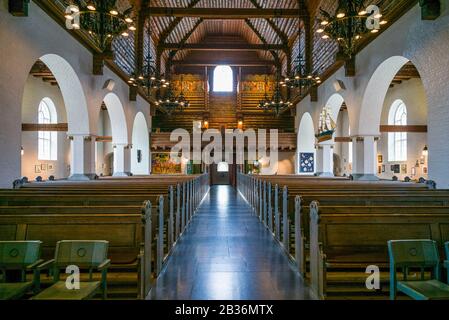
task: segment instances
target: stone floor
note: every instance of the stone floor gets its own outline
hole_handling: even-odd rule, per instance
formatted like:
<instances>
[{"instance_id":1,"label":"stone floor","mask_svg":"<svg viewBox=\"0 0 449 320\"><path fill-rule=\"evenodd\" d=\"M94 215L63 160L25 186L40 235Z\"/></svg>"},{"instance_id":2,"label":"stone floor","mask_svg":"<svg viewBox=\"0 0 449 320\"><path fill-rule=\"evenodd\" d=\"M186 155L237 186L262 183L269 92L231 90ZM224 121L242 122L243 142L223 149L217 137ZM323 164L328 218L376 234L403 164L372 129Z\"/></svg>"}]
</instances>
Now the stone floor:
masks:
<instances>
[{"instance_id":1,"label":"stone floor","mask_svg":"<svg viewBox=\"0 0 449 320\"><path fill-rule=\"evenodd\" d=\"M236 191L231 186L214 186L199 208L196 215L173 252L165 269L159 277L155 286L149 294L150 299L246 300L310 299L308 288L304 285L277 243L255 216L251 214L250 207Z\"/></svg>"}]
</instances>

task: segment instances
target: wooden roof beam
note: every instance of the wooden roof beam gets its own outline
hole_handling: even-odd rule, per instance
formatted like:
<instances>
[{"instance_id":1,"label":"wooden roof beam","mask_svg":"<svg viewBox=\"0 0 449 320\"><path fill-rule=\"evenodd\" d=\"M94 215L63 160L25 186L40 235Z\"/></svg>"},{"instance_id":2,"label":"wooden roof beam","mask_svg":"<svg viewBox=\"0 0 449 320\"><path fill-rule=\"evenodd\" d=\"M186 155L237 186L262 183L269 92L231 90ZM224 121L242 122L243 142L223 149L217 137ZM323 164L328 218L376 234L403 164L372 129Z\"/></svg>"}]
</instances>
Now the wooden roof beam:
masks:
<instances>
[{"instance_id":1,"label":"wooden roof beam","mask_svg":"<svg viewBox=\"0 0 449 320\"><path fill-rule=\"evenodd\" d=\"M182 18L185 17L198 17L206 19L216 19L220 20L229 19L267 18L298 18L298 9L256 9L234 8L180 8L158 7L148 7L147 14L151 16L170 17Z\"/></svg>"},{"instance_id":2,"label":"wooden roof beam","mask_svg":"<svg viewBox=\"0 0 449 320\"><path fill-rule=\"evenodd\" d=\"M264 45L267 45L267 41L266 40L257 29L251 22L249 19L245 19L245 22L257 36ZM281 61L278 54L273 50L268 51L270 52L274 59L275 63L276 66L280 67L281 65Z\"/></svg>"},{"instance_id":3,"label":"wooden roof beam","mask_svg":"<svg viewBox=\"0 0 449 320\"><path fill-rule=\"evenodd\" d=\"M178 26L182 19L182 17L176 17L169 25L161 34L159 40L159 44L165 43L170 34L174 31L174 29ZM192 8L201 0L193 0L188 4L187 8ZM146 11L149 16L153 16L153 13L151 9Z\"/></svg>"},{"instance_id":4,"label":"wooden roof beam","mask_svg":"<svg viewBox=\"0 0 449 320\"><path fill-rule=\"evenodd\" d=\"M190 31L185 34L178 45L182 48L184 46L185 46L187 41L193 33L204 20L200 18L191 29ZM170 51L169 57L167 63L169 68L171 66L172 62L178 51L178 49L173 49L175 50ZM161 43L159 47L161 49L159 50L164 50L162 46L165 45Z\"/></svg>"},{"instance_id":5,"label":"wooden roof beam","mask_svg":"<svg viewBox=\"0 0 449 320\"><path fill-rule=\"evenodd\" d=\"M166 43L159 46L164 50L182 50L205 51L252 51L265 50L284 50L284 46L280 44L250 44L230 43L226 43L222 44L218 43L194 43L190 44Z\"/></svg>"},{"instance_id":6,"label":"wooden roof beam","mask_svg":"<svg viewBox=\"0 0 449 320\"><path fill-rule=\"evenodd\" d=\"M263 61L257 62L259 61L227 62L218 62L196 61L174 60L173 59L172 64L173 65L177 66L196 67L206 67L204 66L213 67L225 64L230 66L233 67L257 67L274 66L276 62L272 61Z\"/></svg>"},{"instance_id":7,"label":"wooden roof beam","mask_svg":"<svg viewBox=\"0 0 449 320\"><path fill-rule=\"evenodd\" d=\"M271 20L272 19L265 19L266 23L267 22L277 35L281 41L285 46L288 46L289 40L287 34L280 30L276 23ZM258 9L262 9L262 7L258 2L257 0L250 0L251 3Z\"/></svg>"}]
</instances>

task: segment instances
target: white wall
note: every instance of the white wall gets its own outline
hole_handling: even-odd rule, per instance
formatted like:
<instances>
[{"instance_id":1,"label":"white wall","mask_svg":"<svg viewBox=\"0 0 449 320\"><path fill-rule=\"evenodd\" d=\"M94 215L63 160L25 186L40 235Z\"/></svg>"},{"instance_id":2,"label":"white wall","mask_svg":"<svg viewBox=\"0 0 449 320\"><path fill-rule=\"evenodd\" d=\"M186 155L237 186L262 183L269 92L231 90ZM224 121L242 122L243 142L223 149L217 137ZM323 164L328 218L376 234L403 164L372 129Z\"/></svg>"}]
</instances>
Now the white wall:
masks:
<instances>
[{"instance_id":1,"label":"white wall","mask_svg":"<svg viewBox=\"0 0 449 320\"><path fill-rule=\"evenodd\" d=\"M338 176L342 176L344 175L349 176L352 172L351 168L350 155L350 150L351 144L347 142L337 142L334 146L334 153L340 158L340 162L339 166L335 161L334 163L334 167L337 171L333 173ZM350 131L348 111L347 110L343 110L339 112L337 120L337 128L334 137L349 137L350 135L349 131Z\"/></svg>"},{"instance_id":2,"label":"white wall","mask_svg":"<svg viewBox=\"0 0 449 320\"><path fill-rule=\"evenodd\" d=\"M0 100L3 108L7 110L0 119L0 146L2 153L0 160L0 187L12 187L12 181L21 177L21 109L25 84L32 66L39 58L47 54L55 54L64 59L75 72L79 80L83 94L76 97L76 101L64 101L65 105L87 105L88 115L88 127L90 132L79 132L84 134L97 135L98 109L109 90L102 88L106 80L111 79L115 82L114 92L119 98L123 106L127 124L128 141L130 141L135 113L142 111L148 123L151 123L150 107L146 101L139 97L135 103L128 100L129 95L128 84L105 66L103 76L92 76L92 54L82 45L73 38L70 32L56 23L31 0L28 17L15 17L8 13L7 7L8 1L0 0L0 56L4 63L0 63ZM95 173L95 154L94 141L91 150L85 153L86 173ZM76 131L78 124L68 124Z\"/></svg>"},{"instance_id":3,"label":"white wall","mask_svg":"<svg viewBox=\"0 0 449 320\"><path fill-rule=\"evenodd\" d=\"M96 142L96 174L100 176L107 176L112 175L113 170L109 156L113 151L112 142ZM98 130L97 132L98 136L112 136L111 122L107 110L100 110L99 114L100 114L98 121Z\"/></svg>"},{"instance_id":4,"label":"white wall","mask_svg":"<svg viewBox=\"0 0 449 320\"><path fill-rule=\"evenodd\" d=\"M308 96L297 105L297 116L299 120L305 112L310 112L316 124L318 123L318 114L331 95L335 93L334 82L338 79L344 82L346 90L339 92L343 97L348 107L351 135L356 136L380 136L379 129L384 100L390 82L395 75L391 73L391 79L384 79L385 91L380 90L380 86L376 89L377 83L367 91L368 85L372 76L382 63L393 56L400 56L410 60L417 68L421 76L426 93L428 109L429 178L435 180L438 188L449 188L449 167L446 162L449 157L449 145L446 140L449 135L449 74L449 0L444 0L442 4L442 14L436 21L421 21L421 10L418 4L397 21L359 53L356 58L356 76L348 78L344 73L344 68L341 68L322 84L318 89L319 102L311 102ZM385 68L381 73L389 73Z\"/></svg>"},{"instance_id":5,"label":"white wall","mask_svg":"<svg viewBox=\"0 0 449 320\"><path fill-rule=\"evenodd\" d=\"M427 125L427 104L425 92L420 79L411 79L389 89L385 100L381 118L382 125L388 125L388 117L391 106L395 101L399 99L403 101L407 108L407 125ZM411 177L411 168L415 166L416 160L420 160L424 146L427 145L427 133L407 133L407 161L403 162L388 162L388 133L382 133L378 145L378 154L382 155L383 161L386 167L386 171L379 176L384 179L390 179L395 175L401 180L407 176ZM390 170L392 164L407 164L407 173L395 174ZM427 178L427 174L423 174L422 170L423 166L420 165L420 168L417 168L417 176L413 178L423 177Z\"/></svg>"},{"instance_id":6,"label":"white wall","mask_svg":"<svg viewBox=\"0 0 449 320\"><path fill-rule=\"evenodd\" d=\"M134 121L133 128L132 138L131 161L131 172L135 175L145 175L150 173L150 151L149 130L144 117L142 113L138 113ZM137 153L139 149L141 152L141 158L139 163Z\"/></svg>"},{"instance_id":7,"label":"white wall","mask_svg":"<svg viewBox=\"0 0 449 320\"><path fill-rule=\"evenodd\" d=\"M58 132L57 135L58 144L57 149L57 161L38 160L38 131L24 131L22 134L22 145L24 149L24 155L21 157L22 175L27 177L31 180L38 176L40 176L46 179L52 174L56 179L65 178L69 175L69 159L70 143L65 132ZM43 98L50 98L54 104L56 109L58 123L67 123L66 112L64 102L59 88L48 83L43 82L41 78L29 76L26 82L23 98L22 111L22 123L38 123L38 108L40 103ZM45 168L49 164L53 165L54 171L43 171L40 173L36 173L35 166L44 165Z\"/></svg>"}]
</instances>

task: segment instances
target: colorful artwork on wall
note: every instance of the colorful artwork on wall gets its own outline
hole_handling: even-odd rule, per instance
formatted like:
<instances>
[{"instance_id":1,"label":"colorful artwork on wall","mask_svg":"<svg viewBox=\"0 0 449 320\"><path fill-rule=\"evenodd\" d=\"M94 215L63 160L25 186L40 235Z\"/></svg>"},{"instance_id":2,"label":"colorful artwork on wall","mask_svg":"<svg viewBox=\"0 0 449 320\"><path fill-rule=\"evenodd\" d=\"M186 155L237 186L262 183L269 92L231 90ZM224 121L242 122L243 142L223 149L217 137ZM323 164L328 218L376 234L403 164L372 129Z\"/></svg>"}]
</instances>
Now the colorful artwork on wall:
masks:
<instances>
[{"instance_id":1,"label":"colorful artwork on wall","mask_svg":"<svg viewBox=\"0 0 449 320\"><path fill-rule=\"evenodd\" d=\"M407 174L407 164L401 164L401 174Z\"/></svg>"},{"instance_id":2,"label":"colorful artwork on wall","mask_svg":"<svg viewBox=\"0 0 449 320\"><path fill-rule=\"evenodd\" d=\"M314 168L314 153L300 153L300 167L299 169L300 173L312 173L315 171Z\"/></svg>"},{"instance_id":3,"label":"colorful artwork on wall","mask_svg":"<svg viewBox=\"0 0 449 320\"><path fill-rule=\"evenodd\" d=\"M400 172L400 164L393 164L395 165L391 165L391 171L396 174L399 174Z\"/></svg>"},{"instance_id":4,"label":"colorful artwork on wall","mask_svg":"<svg viewBox=\"0 0 449 320\"><path fill-rule=\"evenodd\" d=\"M170 159L170 153L153 153L152 156L152 173L155 174L177 174L181 173L181 164L176 163Z\"/></svg>"},{"instance_id":5,"label":"colorful artwork on wall","mask_svg":"<svg viewBox=\"0 0 449 320\"><path fill-rule=\"evenodd\" d=\"M379 164L383 163L383 155L379 154L381 155L378 155L378 162Z\"/></svg>"}]
</instances>

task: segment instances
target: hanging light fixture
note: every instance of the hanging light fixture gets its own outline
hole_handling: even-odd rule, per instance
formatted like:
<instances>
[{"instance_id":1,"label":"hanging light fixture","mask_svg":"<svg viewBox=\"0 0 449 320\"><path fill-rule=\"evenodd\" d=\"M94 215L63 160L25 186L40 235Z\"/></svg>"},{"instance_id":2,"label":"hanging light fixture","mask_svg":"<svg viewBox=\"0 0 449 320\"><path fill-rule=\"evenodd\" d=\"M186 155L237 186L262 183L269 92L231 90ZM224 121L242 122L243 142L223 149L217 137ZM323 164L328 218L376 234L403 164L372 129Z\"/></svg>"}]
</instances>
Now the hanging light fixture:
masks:
<instances>
[{"instance_id":1,"label":"hanging light fixture","mask_svg":"<svg viewBox=\"0 0 449 320\"><path fill-rule=\"evenodd\" d=\"M76 21L72 23L73 29L81 29L85 31L90 35L101 50L104 51L110 48L113 39L119 36L128 37L130 31L135 31L136 29L130 16L133 7L129 8L122 13L117 9L116 0L93 0L89 1L81 0L71 0L65 2L70 8L70 12L66 12L65 16L66 20L75 21L79 18L79 25Z\"/></svg>"},{"instance_id":2,"label":"hanging light fixture","mask_svg":"<svg viewBox=\"0 0 449 320\"><path fill-rule=\"evenodd\" d=\"M301 43L300 38L301 34L301 30L298 23L298 54L294 61L294 68L292 73L287 75L280 83L283 87L295 88L299 88L301 94L311 87L320 84L322 81L320 77L316 74L310 73L307 72L306 62L301 53Z\"/></svg>"},{"instance_id":3,"label":"hanging light fixture","mask_svg":"<svg viewBox=\"0 0 449 320\"><path fill-rule=\"evenodd\" d=\"M376 6L373 6L372 12L368 12L371 6L365 9L365 0L339 0L339 4L334 16L320 8L321 15L320 26L316 32L324 39L331 39L338 42L343 54L349 58L354 56L358 43L366 34L379 32L381 25L387 24L387 20L379 20L383 15L375 11ZM370 20L374 22L372 25L369 25Z\"/></svg>"},{"instance_id":4,"label":"hanging light fixture","mask_svg":"<svg viewBox=\"0 0 449 320\"><path fill-rule=\"evenodd\" d=\"M295 66L293 70L292 74L288 75L279 83L284 87L295 88L299 88L301 94L309 88L313 86L319 85L322 81L318 75L306 72L305 60L302 57L300 52L297 57L294 61Z\"/></svg>"},{"instance_id":5,"label":"hanging light fixture","mask_svg":"<svg viewBox=\"0 0 449 320\"><path fill-rule=\"evenodd\" d=\"M128 83L135 86L139 86L145 89L148 97L152 96L152 90L159 89L162 87L165 88L169 86L169 81L165 80L164 75L160 76L156 66L156 64L152 56L150 47L148 48L147 55L143 64L143 69L141 74L137 76L133 73L128 81ZM152 30L148 29L148 36L150 42L151 40L151 31Z\"/></svg>"},{"instance_id":6,"label":"hanging light fixture","mask_svg":"<svg viewBox=\"0 0 449 320\"><path fill-rule=\"evenodd\" d=\"M427 157L428 155L428 148L426 144L422 151L422 155L423 157Z\"/></svg>"},{"instance_id":7,"label":"hanging light fixture","mask_svg":"<svg viewBox=\"0 0 449 320\"><path fill-rule=\"evenodd\" d=\"M163 86L167 87L166 93L165 93L164 97L159 99L156 103L157 107L158 106L166 112L169 116L173 114L173 112L178 111L183 111L184 109L189 107L190 103L186 98L183 92L183 78L181 75L181 90L180 95L176 96L171 83L167 85L164 84Z\"/></svg>"},{"instance_id":8,"label":"hanging light fixture","mask_svg":"<svg viewBox=\"0 0 449 320\"><path fill-rule=\"evenodd\" d=\"M263 111L268 111L268 107L271 101L270 100L270 96L269 98L267 90L268 88L268 79L267 75L265 75L264 88L264 97L263 99L259 101L258 108L265 110Z\"/></svg>"},{"instance_id":9,"label":"hanging light fixture","mask_svg":"<svg viewBox=\"0 0 449 320\"><path fill-rule=\"evenodd\" d=\"M268 98L267 90L268 84L267 76L265 76L265 92L264 99L260 101L258 107L266 111L272 111L278 117L286 110L290 108L294 104L289 101L285 101L282 96L281 87L279 79L276 80L275 90L271 98Z\"/></svg>"}]
</instances>

